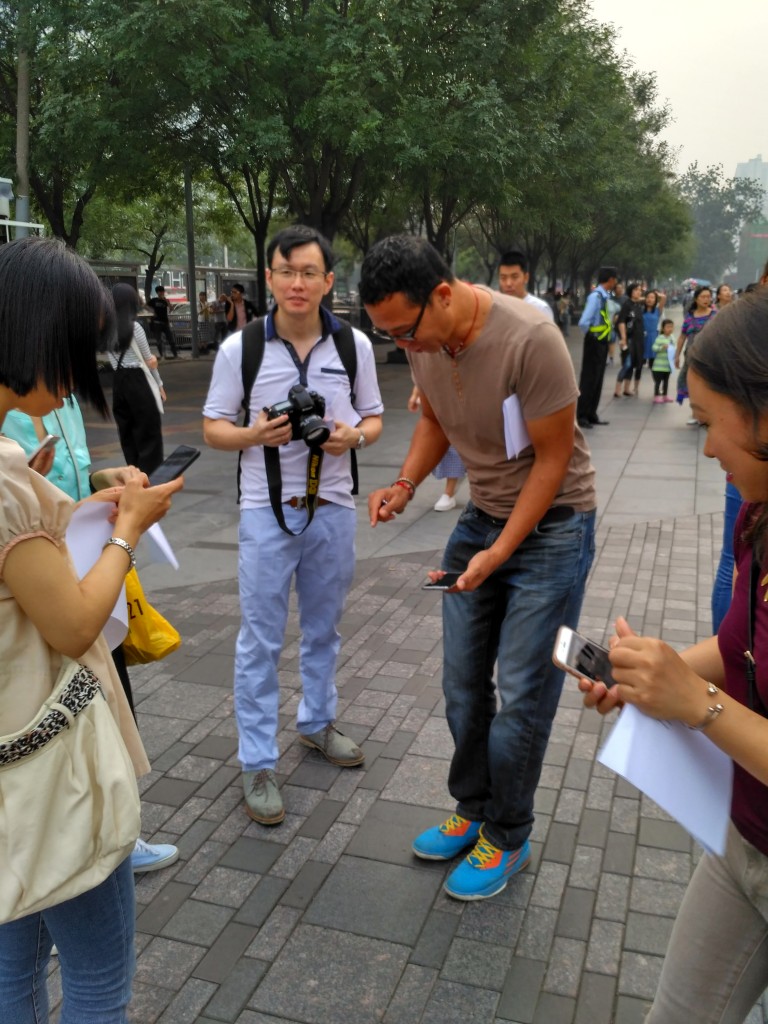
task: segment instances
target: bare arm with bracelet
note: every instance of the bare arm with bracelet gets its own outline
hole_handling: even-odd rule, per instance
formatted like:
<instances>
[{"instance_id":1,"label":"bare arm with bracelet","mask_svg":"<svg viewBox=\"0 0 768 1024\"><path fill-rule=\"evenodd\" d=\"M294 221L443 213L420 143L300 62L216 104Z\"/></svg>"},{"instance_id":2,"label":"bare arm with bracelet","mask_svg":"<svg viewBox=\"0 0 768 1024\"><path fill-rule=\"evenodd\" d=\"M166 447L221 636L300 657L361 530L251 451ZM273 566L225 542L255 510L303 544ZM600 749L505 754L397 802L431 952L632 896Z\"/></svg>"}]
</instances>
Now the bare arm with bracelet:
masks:
<instances>
[{"instance_id":1,"label":"bare arm with bracelet","mask_svg":"<svg viewBox=\"0 0 768 1024\"><path fill-rule=\"evenodd\" d=\"M78 580L72 569L67 551L46 538L37 536L19 542L7 553L3 577L17 602L51 647L72 658L79 658L91 647L103 628L116 602L131 561L128 551L116 544L108 544L91 570L82 580ZM133 549L146 529L164 516L170 507L172 495L184 485L181 478L162 486L147 488L145 474L130 468L126 471L126 484L117 492L102 492L105 500L117 500L117 513L112 534Z\"/></svg>"}]
</instances>

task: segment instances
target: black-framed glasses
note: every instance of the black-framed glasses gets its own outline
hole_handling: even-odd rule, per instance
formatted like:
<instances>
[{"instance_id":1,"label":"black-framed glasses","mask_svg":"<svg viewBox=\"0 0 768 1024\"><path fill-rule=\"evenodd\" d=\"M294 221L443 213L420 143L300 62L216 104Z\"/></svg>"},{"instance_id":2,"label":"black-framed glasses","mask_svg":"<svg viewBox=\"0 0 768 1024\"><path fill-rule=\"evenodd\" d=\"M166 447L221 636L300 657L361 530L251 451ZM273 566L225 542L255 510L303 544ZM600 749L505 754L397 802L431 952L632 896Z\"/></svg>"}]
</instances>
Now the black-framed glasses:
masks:
<instances>
[{"instance_id":1,"label":"black-framed glasses","mask_svg":"<svg viewBox=\"0 0 768 1024\"><path fill-rule=\"evenodd\" d=\"M327 273L315 268L297 269L283 266L277 268L271 269L272 276L286 283L292 282L297 277L301 280L310 284L315 283L327 277Z\"/></svg>"},{"instance_id":2,"label":"black-framed glasses","mask_svg":"<svg viewBox=\"0 0 768 1024\"><path fill-rule=\"evenodd\" d=\"M372 327L372 333L382 340L394 342L400 341L411 342L415 340L415 336L419 327L430 298L431 293L423 301L416 320L411 328L406 331L392 334L382 329L376 327Z\"/></svg>"}]
</instances>

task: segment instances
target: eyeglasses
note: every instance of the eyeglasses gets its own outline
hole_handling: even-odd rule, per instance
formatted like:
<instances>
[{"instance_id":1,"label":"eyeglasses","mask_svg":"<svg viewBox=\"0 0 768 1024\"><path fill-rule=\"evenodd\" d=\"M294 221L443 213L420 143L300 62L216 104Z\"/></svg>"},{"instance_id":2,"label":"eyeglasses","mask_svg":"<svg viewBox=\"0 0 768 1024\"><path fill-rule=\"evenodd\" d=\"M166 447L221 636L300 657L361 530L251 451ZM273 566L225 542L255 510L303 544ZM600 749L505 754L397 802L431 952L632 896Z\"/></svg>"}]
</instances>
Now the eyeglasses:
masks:
<instances>
[{"instance_id":1,"label":"eyeglasses","mask_svg":"<svg viewBox=\"0 0 768 1024\"><path fill-rule=\"evenodd\" d=\"M416 320L412 327L408 331L392 334L382 329L376 327L372 327L372 333L380 339L393 342L400 341L411 342L415 340L415 336L419 327L431 295L431 293L423 301Z\"/></svg>"},{"instance_id":2,"label":"eyeglasses","mask_svg":"<svg viewBox=\"0 0 768 1024\"><path fill-rule=\"evenodd\" d=\"M314 268L309 268L302 270L295 269L285 266L271 269L271 275L281 281L285 283L292 281L297 277L310 284L319 281L327 276L326 273Z\"/></svg>"}]
</instances>

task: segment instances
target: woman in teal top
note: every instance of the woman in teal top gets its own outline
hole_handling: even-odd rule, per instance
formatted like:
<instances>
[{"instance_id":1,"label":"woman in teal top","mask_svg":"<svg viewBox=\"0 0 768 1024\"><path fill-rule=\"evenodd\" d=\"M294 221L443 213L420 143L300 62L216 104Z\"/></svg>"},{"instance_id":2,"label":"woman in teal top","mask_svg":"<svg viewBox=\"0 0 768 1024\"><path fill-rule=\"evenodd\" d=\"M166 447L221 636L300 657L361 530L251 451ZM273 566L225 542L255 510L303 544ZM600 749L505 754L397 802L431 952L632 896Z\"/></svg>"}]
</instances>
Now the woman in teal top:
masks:
<instances>
[{"instance_id":1,"label":"woman in teal top","mask_svg":"<svg viewBox=\"0 0 768 1024\"><path fill-rule=\"evenodd\" d=\"M52 468L46 475L52 483L77 502L92 494L89 482L90 456L87 447L84 421L77 401L72 395L60 409L55 410L42 418L44 432L58 436L60 440L55 447ZM43 438L38 436L33 419L16 409L7 414L3 424L3 434L19 443L29 457Z\"/></svg>"}]
</instances>

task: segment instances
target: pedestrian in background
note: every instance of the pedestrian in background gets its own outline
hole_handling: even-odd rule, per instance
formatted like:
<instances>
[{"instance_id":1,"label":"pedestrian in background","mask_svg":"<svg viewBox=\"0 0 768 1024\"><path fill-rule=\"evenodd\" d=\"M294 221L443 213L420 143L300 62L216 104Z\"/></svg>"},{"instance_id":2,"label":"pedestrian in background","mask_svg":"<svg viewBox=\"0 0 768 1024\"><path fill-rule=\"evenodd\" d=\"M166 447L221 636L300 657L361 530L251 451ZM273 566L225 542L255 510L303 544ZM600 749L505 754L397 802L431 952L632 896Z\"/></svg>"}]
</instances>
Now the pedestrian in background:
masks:
<instances>
[{"instance_id":1,"label":"pedestrian in background","mask_svg":"<svg viewBox=\"0 0 768 1024\"><path fill-rule=\"evenodd\" d=\"M109 360L114 372L112 399L113 411L126 464L135 466L149 475L164 459L161 408L167 394L157 368L157 359L152 355L143 329L136 319L140 301L135 288L127 284L119 283L114 285L112 291L117 319L117 350L109 353ZM150 383L150 375L155 386Z\"/></svg>"},{"instance_id":2,"label":"pedestrian in background","mask_svg":"<svg viewBox=\"0 0 768 1024\"><path fill-rule=\"evenodd\" d=\"M657 336L652 347L652 375L654 382L654 404L661 404L674 401L668 394L668 383L671 372L669 353L670 347L674 345L673 338L674 325L672 320L664 319L661 324L661 332Z\"/></svg>"}]
</instances>

